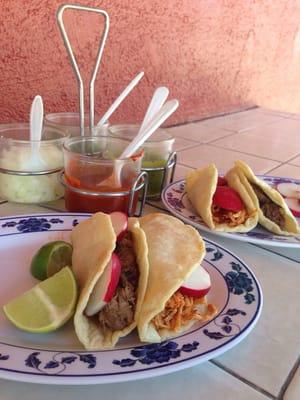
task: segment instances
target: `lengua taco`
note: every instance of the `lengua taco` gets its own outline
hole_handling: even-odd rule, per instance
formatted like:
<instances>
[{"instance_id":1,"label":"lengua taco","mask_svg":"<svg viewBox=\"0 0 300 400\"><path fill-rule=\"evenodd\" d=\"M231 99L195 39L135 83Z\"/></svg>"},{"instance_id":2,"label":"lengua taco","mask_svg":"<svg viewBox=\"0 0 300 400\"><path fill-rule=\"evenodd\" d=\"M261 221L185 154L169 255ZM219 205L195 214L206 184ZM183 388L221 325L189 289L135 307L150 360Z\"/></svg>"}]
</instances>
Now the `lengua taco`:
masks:
<instances>
[{"instance_id":1,"label":"lengua taco","mask_svg":"<svg viewBox=\"0 0 300 400\"><path fill-rule=\"evenodd\" d=\"M296 220L279 192L271 187L261 179L257 178L249 166L242 161L239 160L235 162L235 167L234 169L239 176L239 178L253 200L253 201L258 209L259 221L260 224L270 231L282 235L291 235L300 234L300 229Z\"/></svg>"},{"instance_id":2,"label":"lengua taco","mask_svg":"<svg viewBox=\"0 0 300 400\"><path fill-rule=\"evenodd\" d=\"M118 226L123 213L114 213L122 215L119 219L103 213L96 213L90 218L82 222L73 229L71 237L73 246L73 254L72 259L73 269L79 285L80 294L74 318L75 330L78 338L87 350L105 349L114 347L120 337L127 335L136 327L137 319L144 297L148 275L148 253L146 239L137 219L133 218L128 218L128 228ZM123 222L127 225L127 218Z\"/></svg>"},{"instance_id":3,"label":"lengua taco","mask_svg":"<svg viewBox=\"0 0 300 400\"><path fill-rule=\"evenodd\" d=\"M139 219L140 225L145 234L148 246L149 272L147 287L144 299L138 317L138 331L141 342L158 342L177 335L188 329L197 321L205 321L212 318L217 312L216 307L207 303L205 295L210 287L209 275L201 265L205 252L205 245L200 235L195 229L168 215L153 213Z\"/></svg>"},{"instance_id":4,"label":"lengua taco","mask_svg":"<svg viewBox=\"0 0 300 400\"><path fill-rule=\"evenodd\" d=\"M236 171L232 170L226 175L226 179L218 177L218 172L215 164L210 164L202 168L192 171L187 174L186 181L186 186L187 196L198 213L211 230L230 232L247 232L253 229L258 223L258 210L253 199L249 194Z\"/></svg>"}]
</instances>

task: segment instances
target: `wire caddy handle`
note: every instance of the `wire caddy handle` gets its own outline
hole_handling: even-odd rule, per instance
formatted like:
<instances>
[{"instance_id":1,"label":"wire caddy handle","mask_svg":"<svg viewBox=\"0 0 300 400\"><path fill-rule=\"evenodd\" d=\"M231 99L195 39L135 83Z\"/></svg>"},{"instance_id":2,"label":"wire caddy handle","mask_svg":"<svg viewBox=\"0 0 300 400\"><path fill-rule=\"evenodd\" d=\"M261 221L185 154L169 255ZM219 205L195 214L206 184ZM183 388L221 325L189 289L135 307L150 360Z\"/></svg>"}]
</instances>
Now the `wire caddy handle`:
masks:
<instances>
[{"instance_id":1,"label":"wire caddy handle","mask_svg":"<svg viewBox=\"0 0 300 400\"><path fill-rule=\"evenodd\" d=\"M96 59L89 84L89 105L90 127L92 133L94 126L95 91L94 89L96 77L98 72L103 53L109 30L110 22L108 13L104 10L92 7L68 4L64 4L59 7L57 14L57 20L63 39L66 48L78 83L79 95L80 130L81 136L84 136L84 86L82 77L68 36L64 24L63 15L66 10L76 10L96 13L102 15L104 18L105 23L99 45Z\"/></svg>"}]
</instances>

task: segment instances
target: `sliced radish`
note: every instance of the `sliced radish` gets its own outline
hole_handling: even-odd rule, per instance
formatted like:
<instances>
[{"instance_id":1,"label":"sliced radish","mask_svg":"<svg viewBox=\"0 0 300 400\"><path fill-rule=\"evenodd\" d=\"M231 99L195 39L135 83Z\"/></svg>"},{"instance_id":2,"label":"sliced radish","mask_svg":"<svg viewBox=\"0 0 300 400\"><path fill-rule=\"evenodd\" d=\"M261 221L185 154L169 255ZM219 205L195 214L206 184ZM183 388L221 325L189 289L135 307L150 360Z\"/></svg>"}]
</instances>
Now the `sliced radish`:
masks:
<instances>
[{"instance_id":1,"label":"sliced radish","mask_svg":"<svg viewBox=\"0 0 300 400\"><path fill-rule=\"evenodd\" d=\"M284 182L277 185L277 189L282 196L292 198L300 199L300 185L293 183L284 183Z\"/></svg>"},{"instance_id":2,"label":"sliced radish","mask_svg":"<svg viewBox=\"0 0 300 400\"><path fill-rule=\"evenodd\" d=\"M105 270L96 284L90 297L84 313L88 316L94 315L100 311L112 298L114 294L118 284L121 272L121 262L118 256L113 252L111 259L105 268Z\"/></svg>"},{"instance_id":3,"label":"sliced radish","mask_svg":"<svg viewBox=\"0 0 300 400\"><path fill-rule=\"evenodd\" d=\"M206 270L200 265L188 276L188 277L180 288L180 292L183 294L194 297L202 297L206 295L209 291L211 286L211 282L210 277Z\"/></svg>"},{"instance_id":4,"label":"sliced radish","mask_svg":"<svg viewBox=\"0 0 300 400\"><path fill-rule=\"evenodd\" d=\"M217 186L225 186L227 185L227 181L224 177L220 176L218 176Z\"/></svg>"},{"instance_id":5,"label":"sliced radish","mask_svg":"<svg viewBox=\"0 0 300 400\"><path fill-rule=\"evenodd\" d=\"M285 198L285 201L292 213L295 217L300 217L300 203L298 199L294 198Z\"/></svg>"},{"instance_id":6,"label":"sliced radish","mask_svg":"<svg viewBox=\"0 0 300 400\"><path fill-rule=\"evenodd\" d=\"M125 213L117 211L116 212L112 212L110 215L112 224L116 235L117 237L117 241L120 241L124 236L127 231L128 227L128 217Z\"/></svg>"},{"instance_id":7,"label":"sliced radish","mask_svg":"<svg viewBox=\"0 0 300 400\"><path fill-rule=\"evenodd\" d=\"M227 186L217 186L216 190L213 197L213 204L217 205L222 208L228 210L232 211L237 212L243 209L243 204L242 200L237 192L233 189Z\"/></svg>"}]
</instances>

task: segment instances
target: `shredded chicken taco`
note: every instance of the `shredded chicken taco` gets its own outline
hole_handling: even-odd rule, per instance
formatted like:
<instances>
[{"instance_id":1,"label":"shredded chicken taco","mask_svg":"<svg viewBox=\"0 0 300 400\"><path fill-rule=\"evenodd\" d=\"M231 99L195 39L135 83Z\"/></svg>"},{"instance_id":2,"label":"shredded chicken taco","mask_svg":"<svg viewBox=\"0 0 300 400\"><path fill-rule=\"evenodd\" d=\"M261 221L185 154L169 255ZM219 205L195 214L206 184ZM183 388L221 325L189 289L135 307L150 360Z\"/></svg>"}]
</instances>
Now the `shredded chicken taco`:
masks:
<instances>
[{"instance_id":1,"label":"shredded chicken taco","mask_svg":"<svg viewBox=\"0 0 300 400\"><path fill-rule=\"evenodd\" d=\"M148 274L148 253L146 239L137 219L133 218L128 218L128 229L122 233L122 237L117 238L110 216L102 213L96 213L90 218L82 222L73 229L72 235L73 255L72 259L73 269L80 288L80 295L74 318L75 331L79 339L86 349L93 350L110 348L114 347L120 337L126 336L136 327L137 319L145 293Z\"/></svg>"},{"instance_id":2,"label":"shredded chicken taco","mask_svg":"<svg viewBox=\"0 0 300 400\"><path fill-rule=\"evenodd\" d=\"M168 338L173 337L188 329L197 321L205 321L210 319L216 314L217 310L215 306L207 303L205 295L207 291L201 289L201 281L205 281L204 287L209 290L210 285L209 276L201 265L205 252L205 245L200 235L193 227L186 225L174 217L158 213L153 213L139 219L140 225L145 234L148 247L149 273L146 292L138 317L138 331L141 342L159 342ZM200 278L197 283L198 291L190 288L186 282L192 279L193 274Z\"/></svg>"},{"instance_id":3,"label":"shredded chicken taco","mask_svg":"<svg viewBox=\"0 0 300 400\"><path fill-rule=\"evenodd\" d=\"M233 170L229 171L225 178L218 177L218 172L215 164L209 164L203 168L192 171L187 174L186 181L186 187L187 195L192 204L204 222L212 230L228 232L247 232L253 229L258 223L258 210L252 198L242 183L238 174Z\"/></svg>"},{"instance_id":4,"label":"shredded chicken taco","mask_svg":"<svg viewBox=\"0 0 300 400\"><path fill-rule=\"evenodd\" d=\"M268 230L276 234L285 235L291 235L300 234L300 228L295 218L289 209L280 193L261 179L257 178L249 166L242 161L239 160L235 162L235 173L239 175L239 178L248 192L259 211L258 213L259 217L259 223Z\"/></svg>"}]
</instances>

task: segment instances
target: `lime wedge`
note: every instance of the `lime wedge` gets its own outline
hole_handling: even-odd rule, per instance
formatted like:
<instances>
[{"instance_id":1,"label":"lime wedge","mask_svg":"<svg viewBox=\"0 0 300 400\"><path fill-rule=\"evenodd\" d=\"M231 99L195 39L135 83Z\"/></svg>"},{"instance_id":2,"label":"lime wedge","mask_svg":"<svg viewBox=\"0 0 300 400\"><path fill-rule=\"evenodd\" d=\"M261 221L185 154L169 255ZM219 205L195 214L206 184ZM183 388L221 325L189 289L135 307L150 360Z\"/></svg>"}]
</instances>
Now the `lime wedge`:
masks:
<instances>
[{"instance_id":1,"label":"lime wedge","mask_svg":"<svg viewBox=\"0 0 300 400\"><path fill-rule=\"evenodd\" d=\"M72 247L69 243L62 241L54 241L46 244L41 247L34 256L31 262L31 272L34 277L40 280L46 279L52 276L66 266L72 266Z\"/></svg>"},{"instance_id":2,"label":"lime wedge","mask_svg":"<svg viewBox=\"0 0 300 400\"><path fill-rule=\"evenodd\" d=\"M18 328L29 332L40 333L44 333L53 331L60 327L71 318L74 312L77 298L77 285L73 273L69 267L65 267L55 275L38 284L15 299L4 305L3 309L8 319Z\"/></svg>"}]
</instances>

